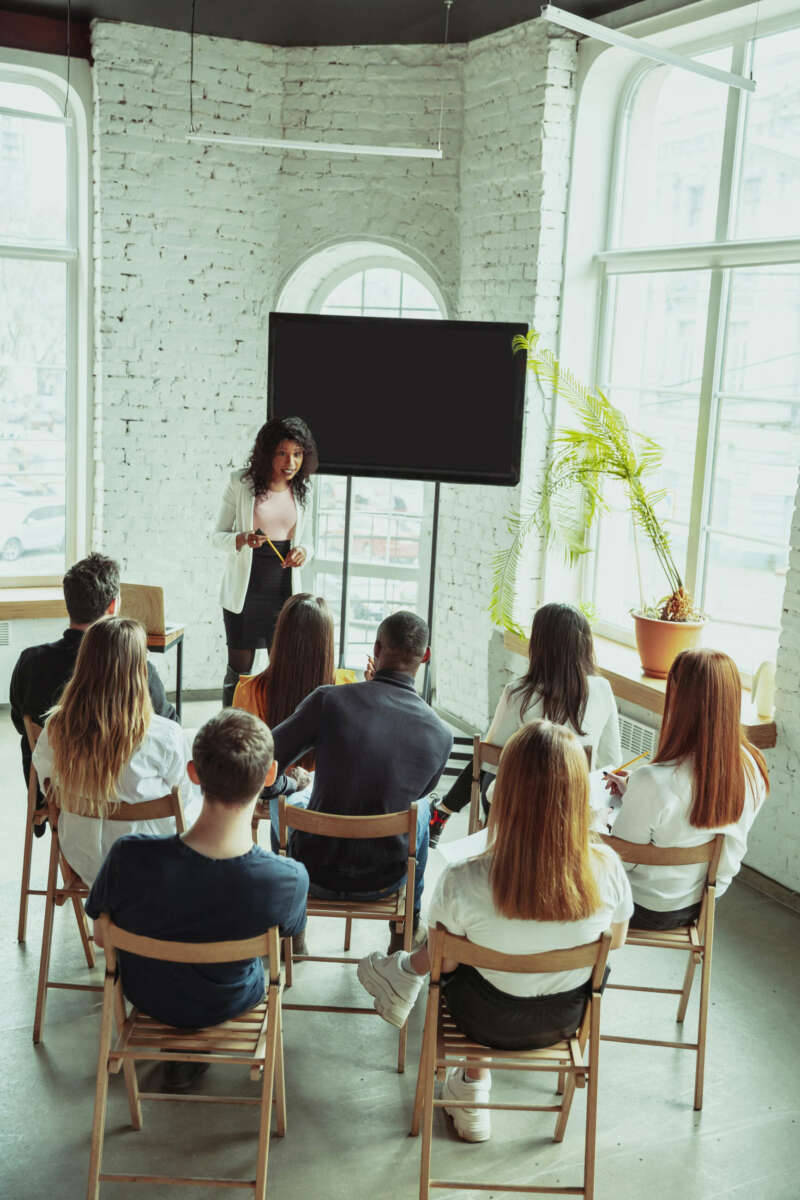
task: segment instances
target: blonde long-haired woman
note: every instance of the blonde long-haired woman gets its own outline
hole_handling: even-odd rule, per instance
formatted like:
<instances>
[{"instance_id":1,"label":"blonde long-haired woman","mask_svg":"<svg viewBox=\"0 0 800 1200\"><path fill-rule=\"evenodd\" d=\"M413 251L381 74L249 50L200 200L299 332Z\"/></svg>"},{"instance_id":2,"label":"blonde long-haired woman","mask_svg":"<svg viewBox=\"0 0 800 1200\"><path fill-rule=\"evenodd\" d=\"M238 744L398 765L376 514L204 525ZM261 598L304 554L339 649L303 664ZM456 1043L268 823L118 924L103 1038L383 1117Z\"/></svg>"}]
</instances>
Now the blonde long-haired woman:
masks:
<instances>
[{"instance_id":1,"label":"blonde long-haired woman","mask_svg":"<svg viewBox=\"0 0 800 1200\"><path fill-rule=\"evenodd\" d=\"M511 954L531 954L593 942L610 927L613 949L623 945L633 905L629 883L619 857L590 835L589 784L585 752L576 735L563 726L539 719L522 727L508 740L502 753L490 815L488 849L482 854L448 866L437 884L427 918L477 944ZM588 969L544 975L512 975L452 964L444 983L450 1013L460 1029L478 1042L505 1050L548 1046L576 1032L585 1010ZM375 998L375 1009L390 1023L401 1026L412 1008L430 965L426 946L411 954L370 955L359 963L359 980ZM487 1102L491 1082L488 1070L452 1068L447 1074L444 1099ZM461 1139L481 1142L490 1136L489 1112L483 1108L446 1108Z\"/></svg>"},{"instance_id":2,"label":"blonde long-haired woman","mask_svg":"<svg viewBox=\"0 0 800 1200\"><path fill-rule=\"evenodd\" d=\"M686 650L675 659L668 676L663 717L657 751L651 763L627 775L609 777L610 789L625 796L614 826L614 835L628 841L665 847L698 846L720 832L725 835L717 874L716 897L722 896L737 873L746 850L749 830L770 788L763 754L746 740L741 730L741 682L737 666L727 654L711 649ZM633 865L628 871L635 903L634 924L638 928L669 929L688 922L698 916L706 868L702 864L672 867Z\"/></svg>"},{"instance_id":3,"label":"blonde long-haired woman","mask_svg":"<svg viewBox=\"0 0 800 1200\"><path fill-rule=\"evenodd\" d=\"M71 868L91 886L113 841L131 832L159 835L174 833L173 821L113 822L88 818L103 818L115 801L134 803L159 798L184 781L187 757L184 732L177 724L155 714L149 697L145 631L140 623L125 617L102 617L84 632L73 674L48 718L34 751L33 762L40 779L50 779L50 795L62 809L58 832L62 851Z\"/></svg>"}]
</instances>

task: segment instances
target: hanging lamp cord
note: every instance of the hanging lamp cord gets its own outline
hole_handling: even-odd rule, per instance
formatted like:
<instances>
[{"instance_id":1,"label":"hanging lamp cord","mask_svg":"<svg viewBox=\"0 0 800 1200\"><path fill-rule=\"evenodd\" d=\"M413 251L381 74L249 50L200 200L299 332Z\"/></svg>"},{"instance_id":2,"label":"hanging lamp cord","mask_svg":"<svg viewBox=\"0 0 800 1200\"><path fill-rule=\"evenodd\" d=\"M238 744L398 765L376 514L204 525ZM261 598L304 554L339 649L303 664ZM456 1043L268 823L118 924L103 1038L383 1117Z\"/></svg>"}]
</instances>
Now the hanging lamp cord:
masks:
<instances>
[{"instance_id":1,"label":"hanging lamp cord","mask_svg":"<svg viewBox=\"0 0 800 1200\"><path fill-rule=\"evenodd\" d=\"M191 9L190 40L189 88L189 118L190 132L194 133L195 129L193 113L193 85L194 63L195 24L196 6L196 0L192 0Z\"/></svg>"},{"instance_id":2,"label":"hanging lamp cord","mask_svg":"<svg viewBox=\"0 0 800 1200\"><path fill-rule=\"evenodd\" d=\"M71 49L71 0L67 0L66 9L66 90L65 94L63 115L66 120L67 116L70 90Z\"/></svg>"},{"instance_id":3,"label":"hanging lamp cord","mask_svg":"<svg viewBox=\"0 0 800 1200\"><path fill-rule=\"evenodd\" d=\"M455 0L444 0L445 15L444 24L443 48L446 52L449 40L449 35L450 13ZM441 96L438 132L438 140L437 145L440 152L442 148L442 141L444 114L445 94L445 84L443 79Z\"/></svg>"}]
</instances>

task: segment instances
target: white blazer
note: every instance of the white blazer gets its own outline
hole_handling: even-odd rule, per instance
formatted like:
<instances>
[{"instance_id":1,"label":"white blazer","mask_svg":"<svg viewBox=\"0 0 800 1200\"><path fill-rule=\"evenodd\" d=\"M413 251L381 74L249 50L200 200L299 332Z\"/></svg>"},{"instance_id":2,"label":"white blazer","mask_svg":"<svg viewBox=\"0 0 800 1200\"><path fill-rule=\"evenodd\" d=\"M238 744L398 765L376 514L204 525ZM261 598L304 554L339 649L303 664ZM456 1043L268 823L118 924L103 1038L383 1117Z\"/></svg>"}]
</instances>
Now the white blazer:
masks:
<instances>
[{"instance_id":1,"label":"white blazer","mask_svg":"<svg viewBox=\"0 0 800 1200\"><path fill-rule=\"evenodd\" d=\"M246 543L237 553L236 546L236 533L252 531L253 527L254 496L250 483L243 480L244 468L232 473L226 485L216 525L211 537L213 547L226 553L226 565L220 589L220 600L223 607L234 614L242 611L250 578L253 551ZM304 510L302 505L296 503L297 520L291 543L292 547L303 545ZM297 568L291 568L291 585L293 594L302 590L301 570ZM312 547L305 546L308 561L312 556Z\"/></svg>"}]
</instances>

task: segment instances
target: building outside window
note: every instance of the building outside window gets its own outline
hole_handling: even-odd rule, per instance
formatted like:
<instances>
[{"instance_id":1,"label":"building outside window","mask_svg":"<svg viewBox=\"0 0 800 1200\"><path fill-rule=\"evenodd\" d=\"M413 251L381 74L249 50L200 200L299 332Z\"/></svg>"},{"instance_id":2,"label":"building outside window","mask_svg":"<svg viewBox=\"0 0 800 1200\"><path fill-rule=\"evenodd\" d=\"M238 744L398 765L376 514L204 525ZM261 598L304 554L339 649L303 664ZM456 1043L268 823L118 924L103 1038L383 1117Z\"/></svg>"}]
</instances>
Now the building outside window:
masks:
<instances>
[{"instance_id":1,"label":"building outside window","mask_svg":"<svg viewBox=\"0 0 800 1200\"><path fill-rule=\"evenodd\" d=\"M84 127L72 118L65 124L63 90L59 81L38 70L28 72L0 63L0 586L56 582L77 551L85 505L70 505L84 493L85 479L77 480L80 437L75 424L86 397L79 400L79 339L82 335L81 255L87 215L79 210L86 191L78 182L78 143Z\"/></svg>"},{"instance_id":2,"label":"building outside window","mask_svg":"<svg viewBox=\"0 0 800 1200\"><path fill-rule=\"evenodd\" d=\"M704 62L746 75L752 67L759 86L754 94L732 89L674 68L641 66L631 80L617 136L614 194L606 249L598 256L604 276L597 383L638 429L664 446L663 467L653 486L666 492L658 510L667 517L676 557L699 607L709 615L705 643L729 651L746 673L776 653L800 450L800 73L800 28L751 39L746 35L701 57ZM609 564L632 561L630 517L620 495L609 492L614 511L601 521L588 591L598 612L600 633L621 634L639 601L633 572L608 569ZM644 553L645 598L656 600L667 590L653 557Z\"/></svg>"}]
</instances>

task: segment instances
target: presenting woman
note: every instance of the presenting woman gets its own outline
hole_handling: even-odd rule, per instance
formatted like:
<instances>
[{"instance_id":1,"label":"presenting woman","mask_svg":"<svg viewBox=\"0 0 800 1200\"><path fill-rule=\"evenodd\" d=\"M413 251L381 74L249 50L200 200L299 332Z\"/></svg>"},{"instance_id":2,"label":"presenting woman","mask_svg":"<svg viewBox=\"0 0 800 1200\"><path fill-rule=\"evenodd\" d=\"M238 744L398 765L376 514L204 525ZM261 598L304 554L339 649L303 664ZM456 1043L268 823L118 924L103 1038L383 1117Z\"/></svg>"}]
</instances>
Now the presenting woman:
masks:
<instances>
[{"instance_id":1,"label":"presenting woman","mask_svg":"<svg viewBox=\"0 0 800 1200\"><path fill-rule=\"evenodd\" d=\"M512 734L502 753L489 820L488 847L484 853L448 865L437 884L428 913L429 925L439 924L478 945L509 954L534 954L588 944L610 929L612 949L623 946L633 906L628 880L618 855L590 835L589 783L586 756L578 737L562 725L535 719ZM542 1048L573 1035L580 1025L586 1004L589 968L532 976L477 969L444 960L443 988L452 1020L463 1033L480 1044L507 1050ZM413 952L373 953L359 961L358 979L375 1000L375 1010L390 1023L400 1028L412 1009L430 967L427 944ZM461 1103L445 1109L461 1139L475 1143L490 1138L489 1111L472 1105L488 1103L491 1080L487 1070L476 1063L448 1069L441 1098Z\"/></svg>"},{"instance_id":2,"label":"presenting woman","mask_svg":"<svg viewBox=\"0 0 800 1200\"><path fill-rule=\"evenodd\" d=\"M309 496L309 478L318 468L317 448L308 426L298 417L273 418L260 428L246 468L233 472L226 487L211 544L227 553L227 561L220 592L228 651L228 663L223 688L223 705L230 706L240 674L250 673L256 649L270 647L278 615L287 597L301 589L300 569L310 557L310 549L303 544L304 515Z\"/></svg>"}]
</instances>

